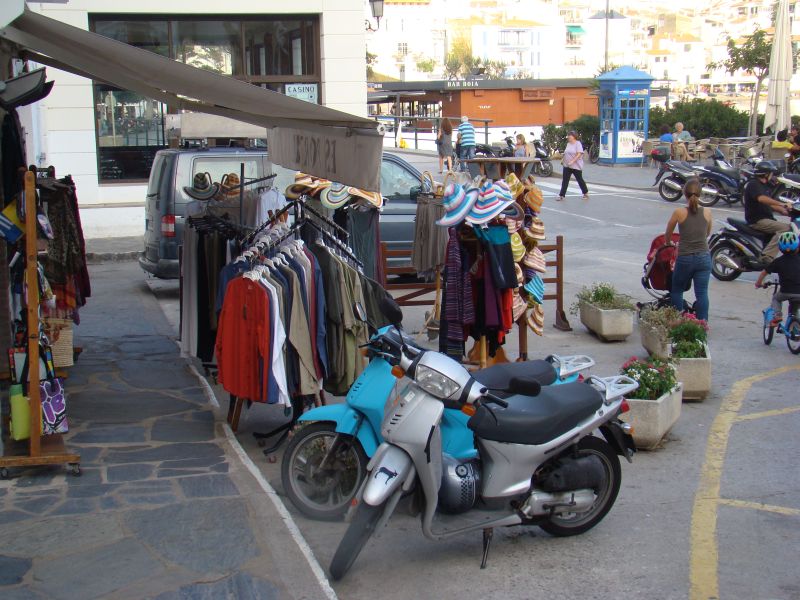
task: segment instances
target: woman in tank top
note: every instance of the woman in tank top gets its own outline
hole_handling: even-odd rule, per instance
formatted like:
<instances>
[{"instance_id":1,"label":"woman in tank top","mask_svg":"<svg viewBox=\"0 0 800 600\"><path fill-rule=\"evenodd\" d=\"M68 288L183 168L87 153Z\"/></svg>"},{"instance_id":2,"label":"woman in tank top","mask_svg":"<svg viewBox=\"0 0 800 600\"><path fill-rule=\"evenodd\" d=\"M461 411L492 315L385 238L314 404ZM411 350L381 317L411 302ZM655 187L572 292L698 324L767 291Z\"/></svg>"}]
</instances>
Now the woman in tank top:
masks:
<instances>
[{"instance_id":1,"label":"woman in tank top","mask_svg":"<svg viewBox=\"0 0 800 600\"><path fill-rule=\"evenodd\" d=\"M670 297L673 306L682 311L684 307L683 294L689 281L693 282L695 294L695 312L698 319L708 321L709 305L708 288L711 271L711 259L707 241L713 221L710 209L700 206L701 182L697 179L690 179L684 186L683 193L687 200L687 207L677 208L670 217L666 228L665 239L671 241L673 231L677 225L680 236L678 247L678 255L673 273Z\"/></svg>"}]
</instances>

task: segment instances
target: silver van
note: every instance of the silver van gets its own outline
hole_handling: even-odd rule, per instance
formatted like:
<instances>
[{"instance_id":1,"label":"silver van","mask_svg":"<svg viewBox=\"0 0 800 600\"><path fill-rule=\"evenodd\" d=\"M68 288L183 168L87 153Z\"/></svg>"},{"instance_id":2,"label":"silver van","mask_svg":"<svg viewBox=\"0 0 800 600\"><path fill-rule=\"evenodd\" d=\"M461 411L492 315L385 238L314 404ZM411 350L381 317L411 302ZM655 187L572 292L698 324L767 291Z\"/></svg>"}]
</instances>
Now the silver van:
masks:
<instances>
[{"instance_id":1,"label":"silver van","mask_svg":"<svg viewBox=\"0 0 800 600\"><path fill-rule=\"evenodd\" d=\"M262 177L273 172L265 149L223 148L200 149L168 149L157 152L151 170L146 196L145 217L144 251L140 254L139 263L144 270L160 278L179 278L179 248L182 244L186 204L193 200L184 191L184 186L191 186L195 173L209 172L213 182L219 182L225 173L239 173L244 162L246 179ZM290 181L276 182L276 185L286 185Z\"/></svg>"}]
</instances>

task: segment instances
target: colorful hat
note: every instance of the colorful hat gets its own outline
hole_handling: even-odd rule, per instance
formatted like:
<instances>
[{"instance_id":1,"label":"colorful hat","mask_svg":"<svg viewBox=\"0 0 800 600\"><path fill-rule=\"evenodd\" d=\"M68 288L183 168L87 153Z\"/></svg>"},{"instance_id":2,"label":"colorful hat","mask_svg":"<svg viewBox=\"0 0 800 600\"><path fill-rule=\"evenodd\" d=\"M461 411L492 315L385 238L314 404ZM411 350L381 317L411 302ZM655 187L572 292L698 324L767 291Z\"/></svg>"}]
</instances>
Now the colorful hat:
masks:
<instances>
[{"instance_id":1,"label":"colorful hat","mask_svg":"<svg viewBox=\"0 0 800 600\"><path fill-rule=\"evenodd\" d=\"M526 301L521 297L520 293L515 292L513 293L512 308L512 318L514 322L517 322L524 314L527 307Z\"/></svg>"},{"instance_id":2,"label":"colorful hat","mask_svg":"<svg viewBox=\"0 0 800 600\"><path fill-rule=\"evenodd\" d=\"M383 206L383 198L380 192L370 192L353 187L348 187L347 189L350 195L354 198L365 200L368 203L379 209Z\"/></svg>"},{"instance_id":3,"label":"colorful hat","mask_svg":"<svg viewBox=\"0 0 800 600\"><path fill-rule=\"evenodd\" d=\"M481 187L478 199L473 206L466 217L466 221L470 223L479 225L487 223L502 213L513 201L513 196L504 181L500 181L493 183L487 180Z\"/></svg>"},{"instance_id":4,"label":"colorful hat","mask_svg":"<svg viewBox=\"0 0 800 600\"><path fill-rule=\"evenodd\" d=\"M515 274L517 278L518 286L521 287L523 286L525 282L524 275L522 269L519 264L514 263L516 264L514 266L515 270Z\"/></svg>"},{"instance_id":5,"label":"colorful hat","mask_svg":"<svg viewBox=\"0 0 800 600\"><path fill-rule=\"evenodd\" d=\"M512 255L514 262L516 263L523 259L525 255L525 247L519 234L515 232L511 234L510 239Z\"/></svg>"},{"instance_id":6,"label":"colorful hat","mask_svg":"<svg viewBox=\"0 0 800 600\"><path fill-rule=\"evenodd\" d=\"M536 322L535 309L528 315L527 324L536 335L543 336L543 329L542 325Z\"/></svg>"},{"instance_id":7,"label":"colorful hat","mask_svg":"<svg viewBox=\"0 0 800 600\"><path fill-rule=\"evenodd\" d=\"M329 209L335 210L345 205L351 198L350 192L348 187L338 183L333 183L329 186L324 188L320 194L320 200L323 206Z\"/></svg>"},{"instance_id":8,"label":"colorful hat","mask_svg":"<svg viewBox=\"0 0 800 600\"><path fill-rule=\"evenodd\" d=\"M525 193L525 188L521 181L517 177L515 173L509 172L505 179L505 180L511 192L515 199L519 198L521 194Z\"/></svg>"},{"instance_id":9,"label":"colorful hat","mask_svg":"<svg viewBox=\"0 0 800 600\"><path fill-rule=\"evenodd\" d=\"M448 227L456 225L462 222L473 206L478 196L478 192L477 188L468 188L466 191L460 184L452 183L446 186L443 197L443 204L445 211L445 215L437 221L437 225Z\"/></svg>"},{"instance_id":10,"label":"colorful hat","mask_svg":"<svg viewBox=\"0 0 800 600\"><path fill-rule=\"evenodd\" d=\"M545 234L545 227L543 221L538 217L534 217L528 229L530 230L530 235L533 239L542 240L546 239Z\"/></svg>"},{"instance_id":11,"label":"colorful hat","mask_svg":"<svg viewBox=\"0 0 800 600\"><path fill-rule=\"evenodd\" d=\"M513 202L503 211L502 215L508 228L510 234L517 232L522 226L524 222L525 214L522 208L516 202Z\"/></svg>"},{"instance_id":12,"label":"colorful hat","mask_svg":"<svg viewBox=\"0 0 800 600\"><path fill-rule=\"evenodd\" d=\"M544 323L544 311L542 305L537 303L533 310L531 315L534 321L538 326L542 327Z\"/></svg>"},{"instance_id":13,"label":"colorful hat","mask_svg":"<svg viewBox=\"0 0 800 600\"><path fill-rule=\"evenodd\" d=\"M211 176L207 171L203 173L198 173L194 175L192 186L184 186L183 191L191 197L198 200L208 200L217 194L220 187L218 183L212 183Z\"/></svg>"},{"instance_id":14,"label":"colorful hat","mask_svg":"<svg viewBox=\"0 0 800 600\"><path fill-rule=\"evenodd\" d=\"M535 246L527 252L523 260L524 264L539 273L546 273L546 261L542 252L538 247Z\"/></svg>"},{"instance_id":15,"label":"colorful hat","mask_svg":"<svg viewBox=\"0 0 800 600\"><path fill-rule=\"evenodd\" d=\"M544 294L544 283L540 276L537 274L524 286L524 290L530 294L531 298L540 304L543 302Z\"/></svg>"},{"instance_id":16,"label":"colorful hat","mask_svg":"<svg viewBox=\"0 0 800 600\"><path fill-rule=\"evenodd\" d=\"M285 196L290 199L296 199L303 195L315 195L331 185L330 181L298 172L295 176L295 182L286 188L285 192Z\"/></svg>"},{"instance_id":17,"label":"colorful hat","mask_svg":"<svg viewBox=\"0 0 800 600\"><path fill-rule=\"evenodd\" d=\"M527 205L535 212L540 212L544 197L540 188L536 185L532 176L529 176L524 184L525 190L524 199Z\"/></svg>"}]
</instances>

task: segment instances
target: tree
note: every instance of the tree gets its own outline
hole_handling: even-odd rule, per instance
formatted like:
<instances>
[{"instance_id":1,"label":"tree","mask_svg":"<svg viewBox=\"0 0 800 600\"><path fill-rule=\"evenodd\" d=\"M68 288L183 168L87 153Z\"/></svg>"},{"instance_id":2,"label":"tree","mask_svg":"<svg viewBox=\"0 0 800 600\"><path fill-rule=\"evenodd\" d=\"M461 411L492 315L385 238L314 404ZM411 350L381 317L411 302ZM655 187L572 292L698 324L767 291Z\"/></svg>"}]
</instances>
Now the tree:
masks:
<instances>
[{"instance_id":1,"label":"tree","mask_svg":"<svg viewBox=\"0 0 800 600\"><path fill-rule=\"evenodd\" d=\"M709 63L707 68L712 69L722 68L731 75L740 70L752 73L756 78L756 84L751 97L748 136L755 136L757 132L758 106L763 81L768 75L769 66L772 43L767 37L766 31L756 30L752 35L745 38L743 42L739 43L728 37L727 46L728 56L726 60Z\"/></svg>"},{"instance_id":2,"label":"tree","mask_svg":"<svg viewBox=\"0 0 800 600\"><path fill-rule=\"evenodd\" d=\"M660 135L660 128L666 124L671 130L675 122L682 122L687 130L696 139L715 137L723 138L741 135L747 129L749 119L747 113L743 112L716 100L707 100L695 98L690 101L676 101L669 110L659 107L652 107L649 114L649 134L653 137Z\"/></svg>"},{"instance_id":3,"label":"tree","mask_svg":"<svg viewBox=\"0 0 800 600\"><path fill-rule=\"evenodd\" d=\"M416 65L417 69L421 72L428 73L432 73L436 66L436 61L431 58L421 57L416 60Z\"/></svg>"},{"instance_id":4,"label":"tree","mask_svg":"<svg viewBox=\"0 0 800 600\"><path fill-rule=\"evenodd\" d=\"M372 53L371 54L367 49L366 54L366 72L367 80L371 81L374 75L374 66L377 60L377 55Z\"/></svg>"},{"instance_id":5,"label":"tree","mask_svg":"<svg viewBox=\"0 0 800 600\"><path fill-rule=\"evenodd\" d=\"M507 64L502 61L486 60L473 56L471 44L469 39L462 35L455 38L444 64L444 74L447 79L470 78L474 76L478 70L483 69L482 75L486 79L504 79Z\"/></svg>"}]
</instances>

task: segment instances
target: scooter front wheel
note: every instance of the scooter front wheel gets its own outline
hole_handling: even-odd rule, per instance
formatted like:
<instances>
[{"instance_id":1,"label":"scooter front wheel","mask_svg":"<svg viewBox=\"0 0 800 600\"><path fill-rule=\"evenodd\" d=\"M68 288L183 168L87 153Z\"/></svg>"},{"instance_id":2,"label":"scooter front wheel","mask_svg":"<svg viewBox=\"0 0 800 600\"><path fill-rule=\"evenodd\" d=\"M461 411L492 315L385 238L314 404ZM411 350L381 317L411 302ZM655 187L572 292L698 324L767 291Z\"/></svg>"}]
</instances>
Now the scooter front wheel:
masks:
<instances>
[{"instance_id":1,"label":"scooter front wheel","mask_svg":"<svg viewBox=\"0 0 800 600\"><path fill-rule=\"evenodd\" d=\"M538 174L544 177L548 177L552 175L553 171L553 166L551 160L543 160L542 162L537 164Z\"/></svg>"},{"instance_id":2,"label":"scooter front wheel","mask_svg":"<svg viewBox=\"0 0 800 600\"><path fill-rule=\"evenodd\" d=\"M587 436L578 443L576 452L579 457L595 456L599 458L605 472L604 483L594 490L595 496L595 501L589 510L581 513L568 513L552 516L546 521L538 523L542 529L554 536L563 537L581 534L592 528L604 518L614 504L620 488L621 480L621 470L618 456L608 443L597 437Z\"/></svg>"},{"instance_id":3,"label":"scooter front wheel","mask_svg":"<svg viewBox=\"0 0 800 600\"><path fill-rule=\"evenodd\" d=\"M354 516L334 555L330 567L330 573L333 581L339 581L349 570L373 533L382 514L384 505L374 506L361 502L357 508Z\"/></svg>"},{"instance_id":4,"label":"scooter front wheel","mask_svg":"<svg viewBox=\"0 0 800 600\"><path fill-rule=\"evenodd\" d=\"M682 197L682 189L675 190L669 186L668 182L680 183L678 181L669 177L663 180L662 180L658 188L659 195L665 200L670 202L674 202L678 200Z\"/></svg>"},{"instance_id":5,"label":"scooter front wheel","mask_svg":"<svg viewBox=\"0 0 800 600\"><path fill-rule=\"evenodd\" d=\"M287 447L283 457L281 472L284 491L295 506L305 515L313 519L324 520L340 520L346 512L364 477L368 460L358 440L350 436L336 433L334 423L320 422L307 425L295 433Z\"/></svg>"}]
</instances>

